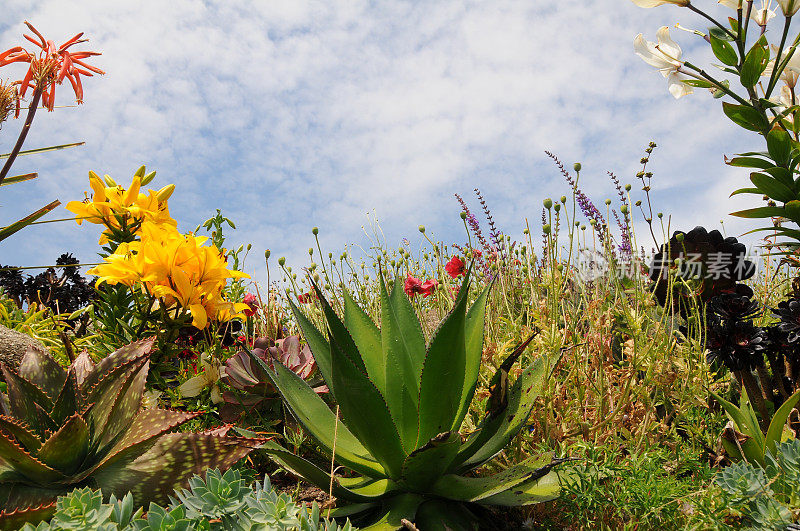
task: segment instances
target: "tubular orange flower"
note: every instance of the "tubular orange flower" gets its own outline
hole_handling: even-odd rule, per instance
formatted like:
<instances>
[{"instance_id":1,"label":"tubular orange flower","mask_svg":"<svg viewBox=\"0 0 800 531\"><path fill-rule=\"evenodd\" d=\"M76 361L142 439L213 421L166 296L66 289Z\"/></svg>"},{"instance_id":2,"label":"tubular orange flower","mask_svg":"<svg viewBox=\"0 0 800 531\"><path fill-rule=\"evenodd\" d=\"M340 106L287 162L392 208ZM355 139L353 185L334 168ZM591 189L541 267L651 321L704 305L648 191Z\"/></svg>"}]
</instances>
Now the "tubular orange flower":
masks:
<instances>
[{"instance_id":1,"label":"tubular orange flower","mask_svg":"<svg viewBox=\"0 0 800 531\"><path fill-rule=\"evenodd\" d=\"M77 44L85 42L89 39L82 39L83 33L79 33L58 47L52 40L48 40L32 25L26 21L26 26L34 33L35 38L27 34L23 37L41 49L36 56L20 46L13 47L0 54L0 67L16 62L25 62L30 65L24 77L19 83L20 87L19 98L23 97L29 88L41 92L42 102L49 110L53 111L55 100L55 86L61 84L66 78L70 81L78 104L83 103L83 89L80 75L92 77L93 73L104 74L102 70L86 63L87 58L101 54L97 52L84 51L70 52L69 48Z\"/></svg>"}]
</instances>

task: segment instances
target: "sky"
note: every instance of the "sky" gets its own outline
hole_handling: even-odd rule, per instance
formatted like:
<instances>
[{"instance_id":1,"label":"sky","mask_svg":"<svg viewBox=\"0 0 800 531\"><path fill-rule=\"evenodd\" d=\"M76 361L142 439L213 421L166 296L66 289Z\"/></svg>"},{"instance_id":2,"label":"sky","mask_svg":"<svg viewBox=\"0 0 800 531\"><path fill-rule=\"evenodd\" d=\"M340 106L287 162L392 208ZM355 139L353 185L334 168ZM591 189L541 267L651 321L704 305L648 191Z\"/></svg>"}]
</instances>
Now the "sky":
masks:
<instances>
[{"instance_id":1,"label":"sky","mask_svg":"<svg viewBox=\"0 0 800 531\"><path fill-rule=\"evenodd\" d=\"M644 197L635 176L648 141L659 144L650 161L653 207L670 218L673 229L688 230L699 224L738 236L753 225L726 214L756 204L751 195L728 198L730 192L749 183L747 170L725 166L723 156L762 148L762 139L733 125L722 113L720 103L704 90L675 101L660 74L633 53L633 38L640 32L651 41L661 25L706 29L697 15L673 6L644 10L626 0L492 1L209 1L5 0L0 48L23 44L24 19L59 44L81 30L91 40L82 47L103 53L91 62L107 74L84 80L85 104L76 107L68 84L57 89L58 110L38 113L24 148L85 141L84 147L18 159L11 174L39 171L38 180L1 188L0 225L7 224L57 197L63 203L84 197L90 169L127 184L140 164L158 172L152 188L176 183L169 209L183 231L192 230L219 209L237 224L227 243L253 245L244 270L263 279L263 250L299 266L306 264L315 226L323 249L338 254L347 244L369 245L363 227L376 218L391 248L407 237L413 248L423 241L417 227L423 224L434 238L462 244L466 239L455 192L463 196L488 231L473 190L479 187L499 228L518 240L527 220L534 234L540 233L542 199L570 193L569 186L544 151L554 152L569 167L581 161L581 188L599 207L615 194L607 170L633 186L633 200ZM23 266L47 265L67 250L85 262L97 261L99 227L63 222L30 227L0 244L0 264ZM672 28L672 34L692 62L708 66L711 60L707 44L695 35ZM0 151L10 152L22 121L10 121L0 130ZM0 72L3 79L18 79L25 72L13 64ZM733 13L713 2L701 2L720 16ZM640 244L653 246L640 225ZM67 217L70 213L61 207L50 218Z\"/></svg>"}]
</instances>

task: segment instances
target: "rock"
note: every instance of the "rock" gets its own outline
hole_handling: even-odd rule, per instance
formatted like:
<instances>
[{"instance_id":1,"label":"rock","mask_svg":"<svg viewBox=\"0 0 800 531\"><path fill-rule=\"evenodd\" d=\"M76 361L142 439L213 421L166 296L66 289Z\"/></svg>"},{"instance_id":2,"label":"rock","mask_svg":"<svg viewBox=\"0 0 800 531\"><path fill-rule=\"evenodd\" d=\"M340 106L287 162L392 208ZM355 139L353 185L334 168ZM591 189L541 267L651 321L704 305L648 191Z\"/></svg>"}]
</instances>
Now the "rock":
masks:
<instances>
[{"instance_id":1,"label":"rock","mask_svg":"<svg viewBox=\"0 0 800 531\"><path fill-rule=\"evenodd\" d=\"M16 370L24 355L30 348L36 349L49 354L48 349L39 341L25 334L0 325L0 363L4 364L11 369Z\"/></svg>"}]
</instances>

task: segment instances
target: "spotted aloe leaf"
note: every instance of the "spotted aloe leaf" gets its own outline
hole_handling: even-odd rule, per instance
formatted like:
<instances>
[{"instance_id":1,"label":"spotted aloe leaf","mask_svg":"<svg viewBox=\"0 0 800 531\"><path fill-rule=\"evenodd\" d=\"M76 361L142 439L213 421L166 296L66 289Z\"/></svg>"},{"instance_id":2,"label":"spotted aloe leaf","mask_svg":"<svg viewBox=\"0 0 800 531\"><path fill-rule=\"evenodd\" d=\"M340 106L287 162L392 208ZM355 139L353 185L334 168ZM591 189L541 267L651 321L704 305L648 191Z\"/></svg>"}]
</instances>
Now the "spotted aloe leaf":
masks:
<instances>
[{"instance_id":1,"label":"spotted aloe leaf","mask_svg":"<svg viewBox=\"0 0 800 531\"><path fill-rule=\"evenodd\" d=\"M56 501L50 502L46 501L39 505L24 507L26 508L8 510L0 509L0 530L16 530L21 529L27 522L37 522L46 520L52 517L56 510ZM2 499L2 493L0 493L0 507L7 503L15 504L15 498L6 499L4 502ZM22 497L26 499L29 498L29 494L23 492Z\"/></svg>"},{"instance_id":2,"label":"spotted aloe leaf","mask_svg":"<svg viewBox=\"0 0 800 531\"><path fill-rule=\"evenodd\" d=\"M57 364L40 352L31 351L24 356L18 372L3 369L9 395L0 395L5 416L0 416L0 505L8 512L34 506L51 500L76 486L92 483L102 486L107 494L123 495L135 489L140 506L152 501L165 502L167 493L196 473L208 467L226 467L249 452L263 440L232 437L223 434L168 433L174 428L199 414L158 410L139 410L149 365L149 352L155 340L146 339L114 352L95 366L86 354L79 356L68 369L56 375ZM46 368L46 374L39 374L33 369L37 365ZM138 486L134 488L129 482L135 480Z\"/></svg>"}]
</instances>

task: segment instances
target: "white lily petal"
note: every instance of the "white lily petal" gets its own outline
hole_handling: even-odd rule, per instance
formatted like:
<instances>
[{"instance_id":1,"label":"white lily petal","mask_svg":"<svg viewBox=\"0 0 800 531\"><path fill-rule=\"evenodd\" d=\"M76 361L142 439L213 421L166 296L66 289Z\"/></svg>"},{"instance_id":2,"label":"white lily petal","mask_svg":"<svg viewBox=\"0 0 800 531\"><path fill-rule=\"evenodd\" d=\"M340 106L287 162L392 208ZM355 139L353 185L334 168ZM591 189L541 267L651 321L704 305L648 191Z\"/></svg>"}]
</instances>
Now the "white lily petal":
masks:
<instances>
[{"instance_id":1,"label":"white lily petal","mask_svg":"<svg viewBox=\"0 0 800 531\"><path fill-rule=\"evenodd\" d=\"M658 45L658 50L665 55L665 59L678 66L680 65L680 60L682 53L680 46L673 40L669 37L669 29L667 26L663 26L657 31Z\"/></svg>"},{"instance_id":2,"label":"white lily petal","mask_svg":"<svg viewBox=\"0 0 800 531\"><path fill-rule=\"evenodd\" d=\"M199 375L191 378L182 384L178 389L182 396L191 398L198 396L209 383L204 375Z\"/></svg>"},{"instance_id":3,"label":"white lily petal","mask_svg":"<svg viewBox=\"0 0 800 531\"><path fill-rule=\"evenodd\" d=\"M644 40L642 34L639 34L634 40L634 52L638 55L647 63L659 69L664 68L670 65L656 49L654 43Z\"/></svg>"},{"instance_id":4,"label":"white lily petal","mask_svg":"<svg viewBox=\"0 0 800 531\"><path fill-rule=\"evenodd\" d=\"M693 88L690 86L685 84L682 79L677 72L675 72L669 76L668 80L670 93L677 99L689 94L693 94Z\"/></svg>"}]
</instances>

